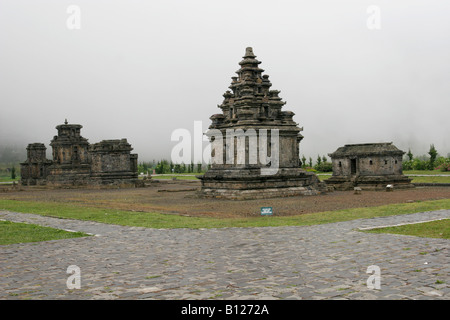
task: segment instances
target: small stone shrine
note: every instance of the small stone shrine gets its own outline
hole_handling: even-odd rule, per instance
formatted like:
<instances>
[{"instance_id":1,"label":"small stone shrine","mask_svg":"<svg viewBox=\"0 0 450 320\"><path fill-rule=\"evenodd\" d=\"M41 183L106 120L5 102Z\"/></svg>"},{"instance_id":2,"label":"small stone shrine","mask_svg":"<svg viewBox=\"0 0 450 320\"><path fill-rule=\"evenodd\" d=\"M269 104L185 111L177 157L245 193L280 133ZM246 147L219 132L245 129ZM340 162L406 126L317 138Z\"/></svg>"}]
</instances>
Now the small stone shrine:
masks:
<instances>
[{"instance_id":1,"label":"small stone shrine","mask_svg":"<svg viewBox=\"0 0 450 320\"><path fill-rule=\"evenodd\" d=\"M406 188L415 187L411 183L411 179L403 175L402 168L402 158L405 153L389 142L387 143L349 144L339 148L334 152L329 154L332 160L333 176L325 181L328 186L333 186L338 190L350 190L357 186L364 190L386 190L386 185L392 185L393 188Z\"/></svg>"},{"instance_id":2,"label":"small stone shrine","mask_svg":"<svg viewBox=\"0 0 450 320\"><path fill-rule=\"evenodd\" d=\"M41 185L46 184L46 178L48 174L48 169L52 162L46 158L46 151L47 149L43 143L32 143L27 146L27 160L20 164L21 168L21 183L24 185Z\"/></svg>"},{"instance_id":3,"label":"small stone shrine","mask_svg":"<svg viewBox=\"0 0 450 320\"><path fill-rule=\"evenodd\" d=\"M242 200L247 199L307 195L315 195L326 190L325 184L321 183L315 174L302 169L299 154L299 144L303 137L300 133L302 129L293 120L294 113L290 111L283 111L282 107L286 104L279 96L280 91L271 89L271 83L268 75L261 75L264 71L260 67L251 47L247 48L236 77L232 77L232 81L229 90L225 92L222 104L218 106L223 113L211 115L212 123L206 133L211 143L211 167L203 176L198 176L201 181L200 196L207 197Z\"/></svg>"}]
</instances>

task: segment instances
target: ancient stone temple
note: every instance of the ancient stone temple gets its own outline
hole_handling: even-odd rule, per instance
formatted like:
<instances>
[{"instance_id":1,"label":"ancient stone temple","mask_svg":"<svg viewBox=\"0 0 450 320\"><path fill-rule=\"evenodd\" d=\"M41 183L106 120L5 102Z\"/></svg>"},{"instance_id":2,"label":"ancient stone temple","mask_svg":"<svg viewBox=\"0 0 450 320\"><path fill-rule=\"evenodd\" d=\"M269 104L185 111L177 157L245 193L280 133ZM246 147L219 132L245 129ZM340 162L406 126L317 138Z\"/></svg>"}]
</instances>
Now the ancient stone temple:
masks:
<instances>
[{"instance_id":1,"label":"ancient stone temple","mask_svg":"<svg viewBox=\"0 0 450 320\"><path fill-rule=\"evenodd\" d=\"M56 126L57 134L52 140L50 144L52 151L53 161L48 171L47 182L50 185L80 185L87 184L90 177L90 170L91 166L89 152L89 143L87 139L81 136L81 130L82 126L78 124L68 124L67 121L63 124Z\"/></svg>"},{"instance_id":2,"label":"ancient stone temple","mask_svg":"<svg viewBox=\"0 0 450 320\"><path fill-rule=\"evenodd\" d=\"M301 169L301 163L299 157L299 144L303 137L300 133L302 130L293 119L294 113L290 111L283 111L282 108L285 104L279 96L280 91L271 89L271 83L268 75L263 75L264 70L259 67L260 62L253 53L252 48L247 48L236 77L232 77L232 81L228 91L223 95L224 99L219 107L223 113L211 115L212 123L206 133L211 143L211 168L204 175L200 176L201 182L200 196L233 199L250 199L272 197L306 195L315 195L325 190L324 184L320 182L316 175Z\"/></svg>"},{"instance_id":3,"label":"ancient stone temple","mask_svg":"<svg viewBox=\"0 0 450 320\"><path fill-rule=\"evenodd\" d=\"M27 185L42 185L46 184L46 178L48 174L48 169L52 162L46 158L46 148L44 144L40 143L34 143L28 145L27 150L27 160L21 164L21 178L22 184Z\"/></svg>"},{"instance_id":4,"label":"ancient stone temple","mask_svg":"<svg viewBox=\"0 0 450 320\"><path fill-rule=\"evenodd\" d=\"M387 185L393 185L394 188L407 188L414 187L409 178L403 175L402 168L402 158L405 153L389 142L390 143L349 144L339 148L334 152L329 154L332 160L333 174L331 178L326 180L326 184L334 187L339 190L347 190L352 189L357 186L362 189L371 190L384 190Z\"/></svg>"},{"instance_id":5,"label":"ancient stone temple","mask_svg":"<svg viewBox=\"0 0 450 320\"><path fill-rule=\"evenodd\" d=\"M131 154L132 148L126 139L114 140L106 140L91 145L86 138L81 136L81 125L77 124L66 123L56 126L57 134L51 142L53 160L46 159L46 146L41 143L30 144L27 149L28 153L26 162L21 163L22 185L78 186L88 185L93 186L135 186L139 184L137 169L137 154Z\"/></svg>"}]
</instances>

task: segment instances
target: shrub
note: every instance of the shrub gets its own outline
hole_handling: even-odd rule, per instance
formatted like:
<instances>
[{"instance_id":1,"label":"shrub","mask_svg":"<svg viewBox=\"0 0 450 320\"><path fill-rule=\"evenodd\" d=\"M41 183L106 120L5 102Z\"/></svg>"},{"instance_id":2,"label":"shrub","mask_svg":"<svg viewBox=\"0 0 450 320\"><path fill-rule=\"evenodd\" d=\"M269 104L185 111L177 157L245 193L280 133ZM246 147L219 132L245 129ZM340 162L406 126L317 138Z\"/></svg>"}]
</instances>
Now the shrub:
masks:
<instances>
[{"instance_id":1,"label":"shrub","mask_svg":"<svg viewBox=\"0 0 450 320\"><path fill-rule=\"evenodd\" d=\"M445 158L441 157L435 162L439 165L435 168L435 170L439 170L443 172L447 172L450 171L450 160L449 158Z\"/></svg>"},{"instance_id":2,"label":"shrub","mask_svg":"<svg viewBox=\"0 0 450 320\"><path fill-rule=\"evenodd\" d=\"M442 172L446 172L450 171L450 163L446 163L448 164L442 164L436 168L436 170L440 170Z\"/></svg>"},{"instance_id":3,"label":"shrub","mask_svg":"<svg viewBox=\"0 0 450 320\"><path fill-rule=\"evenodd\" d=\"M162 160L158 162L155 168L155 172L158 174L161 174L168 173L170 169L170 165L168 161L166 160Z\"/></svg>"},{"instance_id":4,"label":"shrub","mask_svg":"<svg viewBox=\"0 0 450 320\"><path fill-rule=\"evenodd\" d=\"M332 163L328 162L321 162L321 163L316 165L314 168L315 169L320 172L332 172Z\"/></svg>"},{"instance_id":5,"label":"shrub","mask_svg":"<svg viewBox=\"0 0 450 320\"><path fill-rule=\"evenodd\" d=\"M425 160L422 160L415 158L412 163L412 169L415 170L428 170L429 168L429 161Z\"/></svg>"},{"instance_id":6,"label":"shrub","mask_svg":"<svg viewBox=\"0 0 450 320\"><path fill-rule=\"evenodd\" d=\"M402 166L402 170L413 170L413 160L406 160L408 161L403 161Z\"/></svg>"}]
</instances>

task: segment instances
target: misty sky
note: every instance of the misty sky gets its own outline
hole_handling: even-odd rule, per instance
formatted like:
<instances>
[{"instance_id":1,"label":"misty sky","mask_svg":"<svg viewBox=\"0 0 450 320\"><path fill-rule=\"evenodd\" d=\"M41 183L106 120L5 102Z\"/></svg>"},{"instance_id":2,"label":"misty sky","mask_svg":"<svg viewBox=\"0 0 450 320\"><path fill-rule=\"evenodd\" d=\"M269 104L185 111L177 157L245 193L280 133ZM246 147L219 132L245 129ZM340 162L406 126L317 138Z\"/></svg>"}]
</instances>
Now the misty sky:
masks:
<instances>
[{"instance_id":1,"label":"misty sky","mask_svg":"<svg viewBox=\"0 0 450 320\"><path fill-rule=\"evenodd\" d=\"M55 126L64 122L83 124L82 135L92 143L107 139L127 138L142 161L170 157L170 151L177 142L171 142L171 133L177 128L194 129L194 121L203 121L204 131L210 124L209 116L221 112L218 108L247 47L251 46L273 85L287 103L283 108L295 113L294 120L303 128L304 138L300 145L301 154L315 158L332 152L344 144L391 141L406 152L410 146L415 155L425 154L432 142L442 156L450 153L450 2L440 0L354 1L237 1L97 0L47 1L0 0L0 145L42 142L50 149L49 142L56 133ZM70 4L80 8L80 29L69 29L66 22L74 17L66 11ZM381 29L369 29L366 22L374 15L366 10L373 4L379 8Z\"/></svg>"}]
</instances>

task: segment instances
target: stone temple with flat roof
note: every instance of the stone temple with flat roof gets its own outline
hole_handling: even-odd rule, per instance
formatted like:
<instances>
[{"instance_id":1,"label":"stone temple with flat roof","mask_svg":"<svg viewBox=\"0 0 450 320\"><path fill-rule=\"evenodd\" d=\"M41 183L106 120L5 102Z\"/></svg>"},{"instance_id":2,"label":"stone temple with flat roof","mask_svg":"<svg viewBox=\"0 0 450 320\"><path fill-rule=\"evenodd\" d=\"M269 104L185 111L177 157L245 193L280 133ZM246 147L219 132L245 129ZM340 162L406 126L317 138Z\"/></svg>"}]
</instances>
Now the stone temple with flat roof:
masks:
<instances>
[{"instance_id":1,"label":"stone temple with flat roof","mask_svg":"<svg viewBox=\"0 0 450 320\"><path fill-rule=\"evenodd\" d=\"M280 91L271 89L272 85L269 78L259 66L261 62L257 60L252 48L248 47L237 71L237 76L233 77L229 90L225 92L222 104L218 106L221 112L210 117L212 123L206 133L211 143L211 167L204 175L198 176L201 181L200 197L208 197L230 199L247 199L307 195L315 195L326 190L325 184L321 183L315 174L302 169L299 154L299 144L303 137L300 133L302 130L293 119L294 112L281 110L286 103L279 96Z\"/></svg>"},{"instance_id":2,"label":"stone temple with flat roof","mask_svg":"<svg viewBox=\"0 0 450 320\"><path fill-rule=\"evenodd\" d=\"M411 183L411 179L403 175L402 168L402 158L405 152L399 149L390 142L386 143L348 144L339 148L334 152L329 154L332 160L333 176L325 181L328 186L332 186L338 190L350 190L357 186L364 190L384 190L387 185L391 185L395 188L410 188L415 186Z\"/></svg>"},{"instance_id":3,"label":"stone temple with flat roof","mask_svg":"<svg viewBox=\"0 0 450 320\"><path fill-rule=\"evenodd\" d=\"M87 139L81 136L81 124L69 124L66 119L65 123L56 127L58 133L52 140L50 144L52 148L52 160L46 159L46 148L44 144L40 143L29 144L27 148L27 160L21 163L21 184L26 185L71 186L110 186L119 187L138 186L137 154L131 154L132 147L126 139L110 140L104 140L98 143L90 144Z\"/></svg>"}]
</instances>

